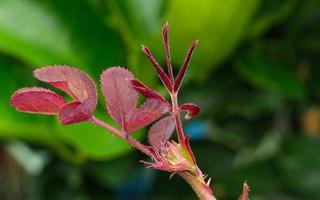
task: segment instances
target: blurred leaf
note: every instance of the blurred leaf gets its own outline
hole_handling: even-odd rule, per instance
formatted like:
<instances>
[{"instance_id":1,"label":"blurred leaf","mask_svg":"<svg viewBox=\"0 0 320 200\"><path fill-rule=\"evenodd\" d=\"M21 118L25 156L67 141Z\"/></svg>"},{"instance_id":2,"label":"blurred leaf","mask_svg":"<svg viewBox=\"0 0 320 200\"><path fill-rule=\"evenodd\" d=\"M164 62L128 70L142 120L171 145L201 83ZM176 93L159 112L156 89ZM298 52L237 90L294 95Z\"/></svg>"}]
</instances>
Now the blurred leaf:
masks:
<instances>
[{"instance_id":1,"label":"blurred leaf","mask_svg":"<svg viewBox=\"0 0 320 200\"><path fill-rule=\"evenodd\" d=\"M275 63L269 60L259 52L258 50L247 53L238 60L235 65L236 70L243 78L251 83L256 86L287 97L296 98L301 98L305 96L305 91L303 86L295 75L285 68L280 64Z\"/></svg>"},{"instance_id":2,"label":"blurred leaf","mask_svg":"<svg viewBox=\"0 0 320 200\"><path fill-rule=\"evenodd\" d=\"M305 195L304 199L317 199L320 194L320 158L318 155L320 151L320 141L315 139L297 138L294 138L287 140L284 149L284 153L279 162L281 169L281 174L283 179L290 189L292 189L297 192L301 195ZM307 196L310 198L306 198Z\"/></svg>"},{"instance_id":3,"label":"blurred leaf","mask_svg":"<svg viewBox=\"0 0 320 200\"><path fill-rule=\"evenodd\" d=\"M273 130L273 131L266 134L262 139L258 145L253 149L251 149L247 148L242 151L239 152L234 161L235 166L239 167L240 166L247 166L255 162L259 162L264 161L270 159L275 156L278 151L280 150L282 141L283 135L282 133L276 130Z\"/></svg>"},{"instance_id":4,"label":"blurred leaf","mask_svg":"<svg viewBox=\"0 0 320 200\"><path fill-rule=\"evenodd\" d=\"M147 0L138 0L134 1L128 0L119 1L113 0L105 0L100 2L100 4L104 5L108 8L109 12L107 16L107 20L110 25L114 27L114 28L122 38L125 47L126 59L126 66L134 73L135 77L142 79L146 83L155 85L156 75L153 70L153 67L145 66L149 64L146 60L140 59L144 56L140 49L142 42L148 38L156 32L160 33L159 29L162 25L160 21L162 15L163 9L164 0L155 0L151 1Z\"/></svg>"},{"instance_id":5,"label":"blurred leaf","mask_svg":"<svg viewBox=\"0 0 320 200\"><path fill-rule=\"evenodd\" d=\"M236 0L216 1L206 0L199 1L187 0L173 0L168 2L168 9L166 10L164 19L170 22L169 37L171 42L172 56L173 62L176 67L182 64L189 43L193 40L199 39L200 43L195 52L192 60L190 69L199 79L207 76L209 72L218 67L221 62L229 55L243 37L252 17L256 10L260 1L258 0L245 0L245 7L243 6L243 2ZM161 55L162 51L162 46L159 39L158 43L150 48L152 49L157 48L157 55ZM160 39L160 33L155 36Z\"/></svg>"},{"instance_id":6,"label":"blurred leaf","mask_svg":"<svg viewBox=\"0 0 320 200\"><path fill-rule=\"evenodd\" d=\"M254 20L251 30L249 34L249 37L258 37L271 27L276 24L278 24L285 20L294 10L296 5L297 5L297 1L295 0L287 0L285 1L267 1L263 2L264 4L260 7L262 8L256 20ZM270 3L273 7L270 9L266 8Z\"/></svg>"},{"instance_id":7,"label":"blurred leaf","mask_svg":"<svg viewBox=\"0 0 320 200\"><path fill-rule=\"evenodd\" d=\"M79 60L73 53L70 46L70 39L62 24L57 20L52 12L47 8L40 5L34 0L22 0L18 2L7 0L2 0L0 3L0 49L5 52L12 54L28 62L33 65L45 65L59 62L64 63L70 62L75 64L79 64Z\"/></svg>"},{"instance_id":8,"label":"blurred leaf","mask_svg":"<svg viewBox=\"0 0 320 200\"><path fill-rule=\"evenodd\" d=\"M129 26L126 28L129 28L134 40L141 40L146 37L156 33L162 25L161 18L164 4L164 0L155 0L151 1L147 0L134 0L136 1L128 0L119 1L109 0L105 0L106 4L110 7L112 12L116 12L121 11L121 13L116 13L122 15L123 19L121 19L126 21L123 25ZM115 5L119 10L115 10ZM136 41L131 42L137 43ZM130 33L125 33L128 34Z\"/></svg>"},{"instance_id":9,"label":"blurred leaf","mask_svg":"<svg viewBox=\"0 0 320 200\"><path fill-rule=\"evenodd\" d=\"M126 183L131 178L135 171L137 165L140 165L136 159L131 153L130 155L126 156L106 162L102 162L90 163L88 167L88 173L103 185L111 187L115 189L118 188ZM140 167L144 167L142 163ZM118 172L121 171L121 173Z\"/></svg>"},{"instance_id":10,"label":"blurred leaf","mask_svg":"<svg viewBox=\"0 0 320 200\"><path fill-rule=\"evenodd\" d=\"M82 62L83 65L79 66L88 68L91 72L90 74L98 81L99 76L106 67L124 64L124 58L122 44L119 36L105 24L104 19L99 17L92 6L85 0L77 0L77 4L72 0L46 0L45 3L39 3L43 1L37 0L39 5L47 6L53 12L56 17L64 26L70 41L70 48Z\"/></svg>"},{"instance_id":11,"label":"blurred leaf","mask_svg":"<svg viewBox=\"0 0 320 200\"><path fill-rule=\"evenodd\" d=\"M277 112L281 107L285 103L281 100L283 99L277 95L272 94L267 92L261 93L243 92L238 89L236 93L235 91L230 91L229 98L234 93L234 97L229 99L231 100L229 108L231 113L234 114L238 114L250 119L254 119L258 117L265 116L268 114L272 114Z\"/></svg>"},{"instance_id":12,"label":"blurred leaf","mask_svg":"<svg viewBox=\"0 0 320 200\"><path fill-rule=\"evenodd\" d=\"M54 1L26 0L22 0L18 2L7 0L2 0L0 3L0 49L21 59L29 63L33 66L56 64L65 64L74 65L83 68L90 68L96 78L105 66L123 63L121 43L115 33L106 27L103 22L94 12L90 5L83 0L79 0L76 4L70 0L63 1L61 0Z\"/></svg>"}]
</instances>

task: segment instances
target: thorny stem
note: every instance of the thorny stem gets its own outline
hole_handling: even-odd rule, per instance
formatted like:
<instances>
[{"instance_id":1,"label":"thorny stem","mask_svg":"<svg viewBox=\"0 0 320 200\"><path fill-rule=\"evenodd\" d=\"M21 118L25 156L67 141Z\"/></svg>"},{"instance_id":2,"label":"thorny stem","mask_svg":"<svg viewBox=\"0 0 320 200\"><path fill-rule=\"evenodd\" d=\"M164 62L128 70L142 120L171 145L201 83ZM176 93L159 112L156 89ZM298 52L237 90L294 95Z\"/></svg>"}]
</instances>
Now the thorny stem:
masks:
<instances>
[{"instance_id":1,"label":"thorny stem","mask_svg":"<svg viewBox=\"0 0 320 200\"><path fill-rule=\"evenodd\" d=\"M92 117L89 121L92 123L97 125L109 131L115 135L122 138L127 141L130 145L139 150L143 153L151 157L152 155L151 151L146 146L142 144L138 141L133 138L128 134L123 131L117 129L103 121L95 117Z\"/></svg>"},{"instance_id":2,"label":"thorny stem","mask_svg":"<svg viewBox=\"0 0 320 200\"><path fill-rule=\"evenodd\" d=\"M199 168L197 167L198 172L194 175L189 172L185 171L177 173L192 187L192 188L199 198L201 200L216 200L216 199L213 195L210 186L205 183L204 178ZM185 137L180 117L179 104L178 105L177 93L171 93L170 96L171 96L172 106L172 112L174 116L178 138L180 144L184 145L184 148L188 148L186 145L185 141Z\"/></svg>"},{"instance_id":3,"label":"thorny stem","mask_svg":"<svg viewBox=\"0 0 320 200\"><path fill-rule=\"evenodd\" d=\"M206 184L199 180L193 175L189 172L185 171L177 173L193 188L191 189L193 189L200 200L217 200L212 194L212 192L210 188Z\"/></svg>"}]
</instances>

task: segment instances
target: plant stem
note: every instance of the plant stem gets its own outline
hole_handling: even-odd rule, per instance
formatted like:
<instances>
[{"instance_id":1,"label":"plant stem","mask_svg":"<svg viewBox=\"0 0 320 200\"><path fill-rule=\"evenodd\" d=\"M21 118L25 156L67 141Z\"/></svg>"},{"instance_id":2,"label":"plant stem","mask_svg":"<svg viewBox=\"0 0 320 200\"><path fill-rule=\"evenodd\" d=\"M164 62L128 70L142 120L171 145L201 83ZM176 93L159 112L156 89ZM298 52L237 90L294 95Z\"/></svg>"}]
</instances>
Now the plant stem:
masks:
<instances>
[{"instance_id":1,"label":"plant stem","mask_svg":"<svg viewBox=\"0 0 320 200\"><path fill-rule=\"evenodd\" d=\"M185 138L180 117L179 106L178 104L177 93L172 93L174 94L170 94L172 103L172 112L174 116L178 138L180 144L184 144L184 140Z\"/></svg>"},{"instance_id":2,"label":"plant stem","mask_svg":"<svg viewBox=\"0 0 320 200\"><path fill-rule=\"evenodd\" d=\"M177 173L192 187L192 188L199 198L201 200L215 200L217 199L213 196L211 188L206 184L199 168L197 167L200 172L201 173L197 173L197 175L191 174L192 173L185 171ZM172 103L172 112L175 120L177 133L179 142L182 145L184 145L184 148L188 149L185 142L185 137L180 117L180 113L178 101L177 96L177 91L176 93L172 93L170 94Z\"/></svg>"},{"instance_id":3,"label":"plant stem","mask_svg":"<svg viewBox=\"0 0 320 200\"><path fill-rule=\"evenodd\" d=\"M194 175L189 172L185 171L177 173L192 187L192 188L200 200L216 200L216 199L213 195L211 190L210 187L203 182L198 179Z\"/></svg>"},{"instance_id":4,"label":"plant stem","mask_svg":"<svg viewBox=\"0 0 320 200\"><path fill-rule=\"evenodd\" d=\"M109 131L115 135L127 141L130 145L139 150L143 153L151 157L152 157L152 153L147 146L146 146L142 144L138 141L131 137L130 135L123 131L117 129L112 126L101 120L96 118L97 117L92 117L89 121L92 123L97 125Z\"/></svg>"}]
</instances>

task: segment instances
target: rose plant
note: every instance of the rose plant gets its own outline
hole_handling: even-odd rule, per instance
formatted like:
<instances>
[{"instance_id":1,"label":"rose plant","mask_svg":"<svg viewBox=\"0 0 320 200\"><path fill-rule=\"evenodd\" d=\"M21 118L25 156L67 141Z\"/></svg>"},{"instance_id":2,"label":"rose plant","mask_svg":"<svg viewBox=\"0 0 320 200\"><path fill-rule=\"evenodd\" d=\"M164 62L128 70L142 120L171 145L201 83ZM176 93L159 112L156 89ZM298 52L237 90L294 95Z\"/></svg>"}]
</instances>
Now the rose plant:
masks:
<instances>
[{"instance_id":1,"label":"rose plant","mask_svg":"<svg viewBox=\"0 0 320 200\"><path fill-rule=\"evenodd\" d=\"M193 103L188 103L181 105L178 104L178 94L189 64L191 56L195 48L198 44L198 40L192 42L187 52L182 65L176 77L174 77L171 61L168 38L168 32L169 24L166 23L162 31L162 35L166 59L167 71L163 69L153 56L150 50L146 46L142 46L142 50L146 55L153 65L160 79L170 96L171 102L155 91L149 88L140 81L136 79L130 71L121 67L108 67L101 75L101 87L103 95L105 98L106 109L114 121L119 125L120 129L116 128L97 118L93 114L97 105L97 89L93 80L85 73L75 68L62 65L42 67L34 71L34 77L41 81L49 84L56 88L61 90L67 94L73 99L70 103L60 95L48 89L36 87L28 87L17 90L11 97L10 104L15 107L18 111L32 113L51 115L56 115L61 124L66 125L84 122L89 122L95 124L104 128L115 135L124 139L133 147L150 157L150 161L140 161L150 168L167 171L173 175L178 174L189 184L201 200L216 200L210 187L210 180L200 169L189 143L189 137L184 134L180 116L182 111L186 111L185 119L188 120L198 115L200 111L200 107ZM148 145L143 144L132 137L131 134L135 131L144 127L153 123L148 132ZM238 200L248 200L249 186L244 182L243 192ZM144 96L146 100L142 105L137 106L138 94ZM176 131L178 141L174 141L170 139L174 131Z\"/></svg>"}]
</instances>

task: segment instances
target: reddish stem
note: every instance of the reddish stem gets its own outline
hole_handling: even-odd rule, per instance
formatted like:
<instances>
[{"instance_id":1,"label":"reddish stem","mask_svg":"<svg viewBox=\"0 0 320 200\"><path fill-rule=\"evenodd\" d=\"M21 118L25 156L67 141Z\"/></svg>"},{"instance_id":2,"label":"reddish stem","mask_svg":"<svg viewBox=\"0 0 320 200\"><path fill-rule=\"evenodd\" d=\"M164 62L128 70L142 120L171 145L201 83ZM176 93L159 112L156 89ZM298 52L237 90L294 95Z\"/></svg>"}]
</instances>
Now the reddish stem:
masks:
<instances>
[{"instance_id":1,"label":"reddish stem","mask_svg":"<svg viewBox=\"0 0 320 200\"><path fill-rule=\"evenodd\" d=\"M209 187L209 183L207 184L205 183L204 178L200 169L197 167L196 175L192 174L191 173L186 171L184 172L180 172L178 173L192 188L199 198L201 200L215 200L217 199L213 196L211 188ZM185 141L185 137L180 117L180 113L177 96L177 93L173 93L169 95L171 95L172 105L172 113L174 117L176 124L176 128L179 142L185 149L189 149L192 157L193 157L193 155L192 151L187 145Z\"/></svg>"},{"instance_id":2,"label":"reddish stem","mask_svg":"<svg viewBox=\"0 0 320 200\"><path fill-rule=\"evenodd\" d=\"M185 144L184 139L185 141L185 137L181 121L180 116L179 106L178 104L177 93L173 93L175 94L171 94L172 108L172 112L176 123L176 127L178 138L180 144Z\"/></svg>"},{"instance_id":3,"label":"reddish stem","mask_svg":"<svg viewBox=\"0 0 320 200\"><path fill-rule=\"evenodd\" d=\"M139 150L143 153L151 157L152 157L152 153L148 147L142 144L138 141L131 137L130 135L123 131L117 129L112 126L101 120L96 118L97 117L92 117L89 121L92 123L97 125L109 131L115 135L122 138L127 141L130 145Z\"/></svg>"}]
</instances>

